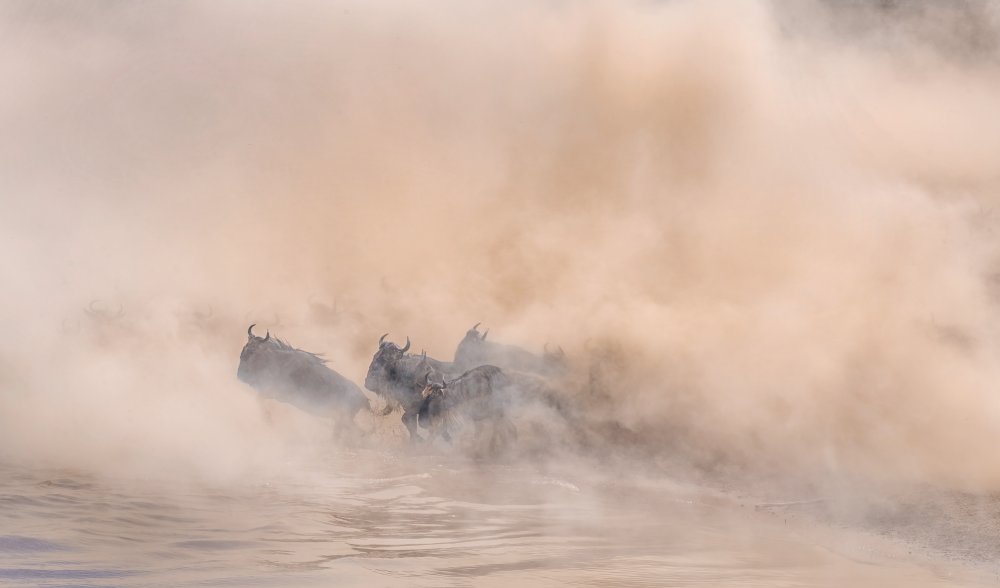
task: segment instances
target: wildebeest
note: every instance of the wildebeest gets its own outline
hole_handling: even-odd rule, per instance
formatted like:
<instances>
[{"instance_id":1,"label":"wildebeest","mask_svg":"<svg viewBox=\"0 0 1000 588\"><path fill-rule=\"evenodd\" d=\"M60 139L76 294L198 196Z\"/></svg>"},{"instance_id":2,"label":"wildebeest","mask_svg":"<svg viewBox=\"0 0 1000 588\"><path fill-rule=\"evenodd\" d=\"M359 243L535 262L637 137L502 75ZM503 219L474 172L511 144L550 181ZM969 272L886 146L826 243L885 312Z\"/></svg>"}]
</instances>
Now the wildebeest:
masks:
<instances>
[{"instance_id":1,"label":"wildebeest","mask_svg":"<svg viewBox=\"0 0 1000 588\"><path fill-rule=\"evenodd\" d=\"M353 418L359 410L369 407L368 400L360 389L352 382L328 367L325 360L315 354L298 349L277 338L272 338L268 331L265 337L256 336L252 333L253 325L248 328L248 340L241 353L237 375L239 379L257 390L262 396L288 403L312 414L333 417L339 432L349 424L353 425Z\"/></svg>"},{"instance_id":2,"label":"wildebeest","mask_svg":"<svg viewBox=\"0 0 1000 588\"><path fill-rule=\"evenodd\" d=\"M563 369L565 362L565 355L561 349L557 352L548 352L546 345L545 355L540 356L516 346L487 341L488 329L481 334L478 330L479 322L468 330L455 352L454 364L457 369L464 370L481 365L495 365L507 370L513 370L544 375L555 375Z\"/></svg>"},{"instance_id":3,"label":"wildebeest","mask_svg":"<svg viewBox=\"0 0 1000 588\"><path fill-rule=\"evenodd\" d=\"M422 402L418 411L418 422L421 427L428 429L430 439L440 436L447 441L451 440L454 426L463 421L472 421L474 438L480 443L486 441L492 454L517 437L517 429L507 416L506 409L510 396L511 381L498 366L482 365L472 369L455 379L446 381L441 373L431 369L427 374L422 392ZM490 426L490 437L486 438L486 425Z\"/></svg>"},{"instance_id":4,"label":"wildebeest","mask_svg":"<svg viewBox=\"0 0 1000 588\"><path fill-rule=\"evenodd\" d=\"M385 339L388 334L380 336L378 349L374 355L365 379L365 387L378 395L386 401L385 415L398 406L403 410L402 420L413 442L420 440L416 426L417 413L423 400L421 393L424 388L428 373L434 371L444 374L451 374L452 364L424 356L406 354L410 347L409 337L403 347Z\"/></svg>"}]
</instances>

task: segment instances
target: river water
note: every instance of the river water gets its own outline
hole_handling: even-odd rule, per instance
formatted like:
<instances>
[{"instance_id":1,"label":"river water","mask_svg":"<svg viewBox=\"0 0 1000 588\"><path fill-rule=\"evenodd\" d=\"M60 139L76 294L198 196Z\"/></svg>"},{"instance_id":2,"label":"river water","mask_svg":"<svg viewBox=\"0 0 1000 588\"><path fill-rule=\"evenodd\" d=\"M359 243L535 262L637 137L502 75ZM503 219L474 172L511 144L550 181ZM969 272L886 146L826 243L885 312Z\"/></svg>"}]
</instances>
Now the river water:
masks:
<instances>
[{"instance_id":1,"label":"river water","mask_svg":"<svg viewBox=\"0 0 1000 588\"><path fill-rule=\"evenodd\" d=\"M97 587L112 586L549 586L572 585L612 586L987 586L990 579L938 562L899 557L902 551L860 534L820 532L669 480L602 475L601 463L560 473L533 466L477 463L440 455L361 450L326 454L322 459L287 463L283 470L245 483L214 487L151 479L98 478L83 473L4 466L0 478L0 585Z\"/></svg>"}]
</instances>

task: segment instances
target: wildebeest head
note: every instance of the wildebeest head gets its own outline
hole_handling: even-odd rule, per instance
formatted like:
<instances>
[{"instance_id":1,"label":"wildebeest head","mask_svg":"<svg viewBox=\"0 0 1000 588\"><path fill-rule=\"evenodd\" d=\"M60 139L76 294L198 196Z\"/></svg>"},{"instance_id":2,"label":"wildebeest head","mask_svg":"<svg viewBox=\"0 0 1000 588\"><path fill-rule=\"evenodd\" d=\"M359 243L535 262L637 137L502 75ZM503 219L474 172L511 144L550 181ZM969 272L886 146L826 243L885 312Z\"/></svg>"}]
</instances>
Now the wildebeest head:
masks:
<instances>
[{"instance_id":1,"label":"wildebeest head","mask_svg":"<svg viewBox=\"0 0 1000 588\"><path fill-rule=\"evenodd\" d=\"M463 341L467 341L474 344L480 342L485 341L489 331L488 329L481 333L478 330L478 326L482 323L476 323L472 328L468 330Z\"/></svg>"},{"instance_id":2,"label":"wildebeest head","mask_svg":"<svg viewBox=\"0 0 1000 588\"><path fill-rule=\"evenodd\" d=\"M404 359L406 352L410 347L410 342L408 336L405 344L402 348L390 341L385 341L388 332L380 337L378 349L374 355L365 380L365 388L377 393L384 393L389 387L397 384L399 367L400 362Z\"/></svg>"},{"instance_id":3,"label":"wildebeest head","mask_svg":"<svg viewBox=\"0 0 1000 588\"><path fill-rule=\"evenodd\" d=\"M444 396L447 385L443 374L434 370L428 370L424 378L424 387L421 393L421 402L417 420L420 427L427 429L439 427L442 422L444 407Z\"/></svg>"},{"instance_id":4,"label":"wildebeest head","mask_svg":"<svg viewBox=\"0 0 1000 588\"><path fill-rule=\"evenodd\" d=\"M248 329L248 340L241 352L240 357L240 362L237 375L240 380L251 385L255 384L259 374L263 373L263 363L267 361L267 354L261 353L273 344L268 330L265 337L260 337L253 334L252 330L255 324L252 324Z\"/></svg>"},{"instance_id":5,"label":"wildebeest head","mask_svg":"<svg viewBox=\"0 0 1000 588\"><path fill-rule=\"evenodd\" d=\"M556 351L550 351L547 342L543 347L543 361L548 368L555 370L565 369L568 362L566 354L561 346L557 346Z\"/></svg>"},{"instance_id":6,"label":"wildebeest head","mask_svg":"<svg viewBox=\"0 0 1000 588\"><path fill-rule=\"evenodd\" d=\"M478 323L468 330L465 336L460 342L455 353L455 363L462 365L475 365L485 353L484 348L486 344L486 338L489 330L479 333L478 326L482 323Z\"/></svg>"},{"instance_id":7,"label":"wildebeest head","mask_svg":"<svg viewBox=\"0 0 1000 588\"><path fill-rule=\"evenodd\" d=\"M419 371L423 374L422 378L424 386L421 396L425 398L432 392L436 390L439 391L445 389L447 385L444 374L436 370L427 364L425 355L424 361L418 367Z\"/></svg>"}]
</instances>

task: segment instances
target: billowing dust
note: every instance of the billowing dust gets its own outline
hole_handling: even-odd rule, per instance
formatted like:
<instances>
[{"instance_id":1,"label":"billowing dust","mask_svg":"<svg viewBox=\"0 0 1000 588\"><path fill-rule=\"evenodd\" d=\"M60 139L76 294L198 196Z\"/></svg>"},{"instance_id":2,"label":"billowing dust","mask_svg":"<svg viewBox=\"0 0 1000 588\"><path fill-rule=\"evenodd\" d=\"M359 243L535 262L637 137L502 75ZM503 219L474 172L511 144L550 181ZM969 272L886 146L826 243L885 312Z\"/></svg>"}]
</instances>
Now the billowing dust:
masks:
<instances>
[{"instance_id":1,"label":"billowing dust","mask_svg":"<svg viewBox=\"0 0 1000 588\"><path fill-rule=\"evenodd\" d=\"M0 10L0 270L5 277L0 308L0 455L11 460L96 471L231 480L278 462L300 441L325 439L325 425L281 406L265 410L234 374L249 323L329 359L330 366L360 384L382 332L447 361L468 327L482 320L494 339L540 352L546 343L564 347L576 378L568 390L594 420L614 424L632 435L622 457L669 458L697 469L751 472L765 480L805 479L823 485L847 478L928 482L957 489L1000 491L1000 465L992 450L1000 433L1000 210L1000 126L999 11L988 2L863 4L677 0L660 2L299 2L5 3Z\"/></svg>"}]
</instances>

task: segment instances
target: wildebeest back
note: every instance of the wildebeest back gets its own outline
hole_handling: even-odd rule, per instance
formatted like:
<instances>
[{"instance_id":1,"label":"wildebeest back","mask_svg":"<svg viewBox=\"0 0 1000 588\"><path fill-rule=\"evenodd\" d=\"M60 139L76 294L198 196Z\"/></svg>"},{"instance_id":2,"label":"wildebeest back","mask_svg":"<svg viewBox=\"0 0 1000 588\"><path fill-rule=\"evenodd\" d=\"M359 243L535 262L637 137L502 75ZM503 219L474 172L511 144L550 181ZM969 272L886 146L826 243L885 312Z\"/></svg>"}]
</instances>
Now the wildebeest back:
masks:
<instances>
[{"instance_id":1,"label":"wildebeest back","mask_svg":"<svg viewBox=\"0 0 1000 588\"><path fill-rule=\"evenodd\" d=\"M559 373L564 367L565 356L561 353L548 353L537 355L519 347L485 340L489 331L479 333L477 324L470 329L457 347L454 358L454 366L456 370L467 370L480 365L495 365L504 369L548 375Z\"/></svg>"}]
</instances>

